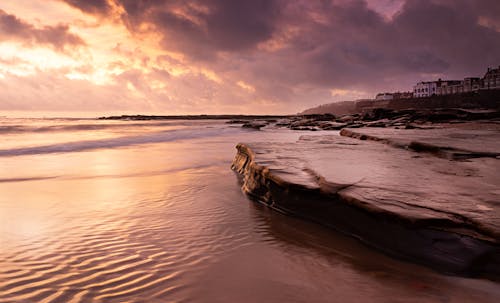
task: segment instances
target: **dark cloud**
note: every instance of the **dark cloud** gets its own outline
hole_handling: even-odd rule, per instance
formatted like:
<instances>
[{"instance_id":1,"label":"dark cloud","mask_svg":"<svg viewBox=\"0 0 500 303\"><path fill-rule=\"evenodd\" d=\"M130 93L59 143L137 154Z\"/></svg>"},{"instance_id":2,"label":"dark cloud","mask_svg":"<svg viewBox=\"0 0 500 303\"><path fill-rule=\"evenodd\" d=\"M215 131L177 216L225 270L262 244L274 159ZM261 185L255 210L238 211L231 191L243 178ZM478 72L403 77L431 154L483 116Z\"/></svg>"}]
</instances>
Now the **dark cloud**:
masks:
<instances>
[{"instance_id":1,"label":"dark cloud","mask_svg":"<svg viewBox=\"0 0 500 303\"><path fill-rule=\"evenodd\" d=\"M193 60L202 60L212 68L221 71L227 69L227 63L243 57L260 60L252 67L274 63L289 66L286 70L295 73L283 75L282 79L303 83L314 83L325 86L354 84L360 85L378 82L383 78L400 76L417 78L422 74L469 74L484 70L489 65L497 65L500 60L500 34L496 29L500 29L500 1L494 0L477 1L473 0L351 0L310 1L262 0L246 1L218 0L113 0L114 4L123 8L122 19L133 33L148 30L161 34L163 38L162 48L183 53ZM96 14L110 13L110 5L107 0L64 0L84 11ZM283 46L277 51L264 50L258 46L279 39ZM384 9L402 7L391 19L387 19Z\"/></svg>"},{"instance_id":2,"label":"dark cloud","mask_svg":"<svg viewBox=\"0 0 500 303\"><path fill-rule=\"evenodd\" d=\"M38 28L16 17L15 15L9 14L0 9L0 39L5 40L10 40L21 41L25 43L32 43L50 45L58 50L62 50L67 46L78 46L86 44L80 37L69 32L69 25L60 24L55 26L46 26Z\"/></svg>"},{"instance_id":3,"label":"dark cloud","mask_svg":"<svg viewBox=\"0 0 500 303\"><path fill-rule=\"evenodd\" d=\"M132 31L141 31L146 24L152 30L163 35L162 45L165 49L181 52L193 60L202 60L213 69L222 72L236 68L241 72L246 72L247 80L251 82L273 77L283 86L300 84L317 85L323 87L363 87L367 89L375 89L389 85L396 78L400 78L404 84L419 80L422 75L441 75L458 76L473 75L483 70L489 65L497 65L500 60L500 33L493 28L484 26L480 20L494 24L500 15L500 2L492 0L479 1L465 0L407 0L391 19L374 9L378 4L392 7L400 1L371 1L370 5L363 0L335 1L284 1L277 0L247 1L213 0L202 1L194 0L187 1L117 0L117 4L124 8L125 13L122 17ZM271 51L257 47L278 39L283 46Z\"/></svg>"},{"instance_id":4,"label":"dark cloud","mask_svg":"<svg viewBox=\"0 0 500 303\"><path fill-rule=\"evenodd\" d=\"M481 15L474 2L466 1L461 5L460 1L445 1L441 3L427 0L421 1L407 1L403 10L394 21L392 26L400 32L401 44L407 52L412 49L432 56L428 62L430 72L434 72L432 66L438 66L437 71L444 72L448 70L453 71L472 72L485 69L487 65L496 64L500 61L500 33L488 28L481 26L478 22ZM446 65L432 64L435 59L446 62Z\"/></svg>"},{"instance_id":5,"label":"dark cloud","mask_svg":"<svg viewBox=\"0 0 500 303\"><path fill-rule=\"evenodd\" d=\"M84 12L86 13L95 14L100 14L104 15L110 12L111 8L111 6L107 0L61 0L72 6L79 9Z\"/></svg>"},{"instance_id":6,"label":"dark cloud","mask_svg":"<svg viewBox=\"0 0 500 303\"><path fill-rule=\"evenodd\" d=\"M62 0L89 14L111 17L112 22L123 22L132 34L136 34L151 33L159 36L163 50L184 54L178 60L167 57L146 58L142 65L166 61L165 66L188 67L197 70L205 69L215 72L224 84L216 83L197 74L182 77L154 74L169 87L162 98L189 103L200 107L204 101L215 105L217 98L227 103L245 99L248 105L253 101L278 108L278 103L284 109L302 107L328 101L334 95L351 95L374 94L379 91L408 90L418 81L440 78L462 78L466 76L481 76L488 66L498 66L500 62L500 0L260 0L246 1L224 0ZM0 37L15 37L29 42L50 43L56 46L64 45L69 30L63 25L56 36L56 27L37 29L13 16L2 13L0 19ZM154 90L147 87L151 79L134 70L117 80L128 83L147 95L148 99L154 99ZM234 84L241 80L256 89L250 93ZM141 59L141 53L131 53L129 57Z\"/></svg>"},{"instance_id":7,"label":"dark cloud","mask_svg":"<svg viewBox=\"0 0 500 303\"><path fill-rule=\"evenodd\" d=\"M281 1L271 0L237 1L225 0L157 1L147 1L118 0L127 13L122 17L132 30L136 30L142 25L146 24L151 26L154 30L163 34L165 39L162 45L166 48L183 52L197 59L212 59L216 53L221 51L232 52L244 51L255 48L259 43L268 40L274 31L281 5Z\"/></svg>"},{"instance_id":8,"label":"dark cloud","mask_svg":"<svg viewBox=\"0 0 500 303\"><path fill-rule=\"evenodd\" d=\"M498 66L500 62L500 32L481 25L479 21L483 15L483 8L475 5L476 1L452 1L408 0L399 12L389 20L368 7L364 1L339 1L307 3L296 2L289 4L277 22L280 28L293 27L295 34L285 37L285 46L277 51L254 54L256 60L248 64L240 61L249 76L246 81L257 84L257 90L267 88L271 82L275 87L279 87L276 82L285 87L296 87L300 85L313 85L326 88L343 88L367 91L409 89L413 84L422 79L431 79L440 77L461 79L466 76L481 76L488 66ZM492 3L492 10L500 5Z\"/></svg>"}]
</instances>

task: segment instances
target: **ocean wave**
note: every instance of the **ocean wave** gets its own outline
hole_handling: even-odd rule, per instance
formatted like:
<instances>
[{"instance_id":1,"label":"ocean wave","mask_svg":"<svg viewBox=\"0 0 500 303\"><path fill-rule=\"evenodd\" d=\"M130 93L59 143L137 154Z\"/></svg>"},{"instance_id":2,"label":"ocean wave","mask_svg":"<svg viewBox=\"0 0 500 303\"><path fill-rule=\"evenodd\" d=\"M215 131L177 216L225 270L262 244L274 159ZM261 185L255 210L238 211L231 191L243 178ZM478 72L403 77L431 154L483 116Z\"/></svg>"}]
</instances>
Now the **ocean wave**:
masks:
<instances>
[{"instance_id":1,"label":"ocean wave","mask_svg":"<svg viewBox=\"0 0 500 303\"><path fill-rule=\"evenodd\" d=\"M0 134L6 134L29 133L33 132L38 133L73 131L92 131L99 130L116 129L128 127L156 127L179 126L191 126L195 124L191 121L168 121L164 122L145 122L141 123L133 122L101 123L73 124L61 124L41 126L37 125L33 126L28 125L14 124L0 125ZM203 125L203 124L197 121L197 125ZM206 122L208 125L210 122Z\"/></svg>"},{"instance_id":2,"label":"ocean wave","mask_svg":"<svg viewBox=\"0 0 500 303\"><path fill-rule=\"evenodd\" d=\"M0 157L31 155L42 154L75 152L91 150L97 149L123 147L127 146L145 144L167 142L190 139L219 136L236 133L239 129L231 128L204 128L202 129L186 129L165 131L134 136L128 136L113 138L94 140L77 141L31 147L27 147L7 149L0 150Z\"/></svg>"}]
</instances>

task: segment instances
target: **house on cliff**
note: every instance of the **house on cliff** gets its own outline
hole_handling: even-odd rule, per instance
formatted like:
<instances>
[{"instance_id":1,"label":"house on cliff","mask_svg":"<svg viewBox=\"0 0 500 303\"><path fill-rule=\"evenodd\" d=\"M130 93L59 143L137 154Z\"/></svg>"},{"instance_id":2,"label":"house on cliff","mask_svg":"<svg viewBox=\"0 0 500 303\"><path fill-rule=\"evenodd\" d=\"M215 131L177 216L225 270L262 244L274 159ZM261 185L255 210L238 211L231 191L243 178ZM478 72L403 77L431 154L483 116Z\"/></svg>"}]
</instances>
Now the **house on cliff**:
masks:
<instances>
[{"instance_id":1,"label":"house on cliff","mask_svg":"<svg viewBox=\"0 0 500 303\"><path fill-rule=\"evenodd\" d=\"M472 92L477 91L481 89L482 83L481 78L477 77L467 77L469 78L465 78L463 82L463 92Z\"/></svg>"},{"instance_id":2,"label":"house on cliff","mask_svg":"<svg viewBox=\"0 0 500 303\"><path fill-rule=\"evenodd\" d=\"M482 80L482 88L485 89L500 89L500 66L497 68L488 68L488 69L485 75Z\"/></svg>"},{"instance_id":3,"label":"house on cliff","mask_svg":"<svg viewBox=\"0 0 500 303\"><path fill-rule=\"evenodd\" d=\"M475 77L468 77L463 80L444 80L438 79L438 81L419 82L414 88L414 97L420 98L421 97L427 97L435 95L444 95L457 94L477 91L482 90L500 89L500 66L497 68L489 68L483 78Z\"/></svg>"},{"instance_id":4,"label":"house on cliff","mask_svg":"<svg viewBox=\"0 0 500 303\"><path fill-rule=\"evenodd\" d=\"M428 97L436 94L437 88L437 81L432 81L428 82L420 82L415 86L414 87L414 97L419 97L417 98L424 97Z\"/></svg>"},{"instance_id":5,"label":"house on cliff","mask_svg":"<svg viewBox=\"0 0 500 303\"><path fill-rule=\"evenodd\" d=\"M394 95L393 93L389 93L385 92L387 93L381 93L377 94L375 100L390 100L394 99Z\"/></svg>"},{"instance_id":6,"label":"house on cliff","mask_svg":"<svg viewBox=\"0 0 500 303\"><path fill-rule=\"evenodd\" d=\"M444 81L440 79L436 82L437 88L436 95L446 95L453 94L462 93L464 89L463 90L464 85L464 81L458 80L448 80Z\"/></svg>"},{"instance_id":7,"label":"house on cliff","mask_svg":"<svg viewBox=\"0 0 500 303\"><path fill-rule=\"evenodd\" d=\"M396 99L406 99L413 98L413 92L409 91L405 92L398 92L400 91L393 93L393 98Z\"/></svg>"},{"instance_id":8,"label":"house on cliff","mask_svg":"<svg viewBox=\"0 0 500 303\"><path fill-rule=\"evenodd\" d=\"M386 100L401 99L405 99L412 98L413 96L413 92L401 92L397 91L399 92L390 93L386 92L384 93L380 93L376 95L375 100Z\"/></svg>"},{"instance_id":9,"label":"house on cliff","mask_svg":"<svg viewBox=\"0 0 500 303\"><path fill-rule=\"evenodd\" d=\"M444 80L438 79L438 81L434 81L420 82L414 87L414 97L420 98L421 97L428 97L436 95L442 95L458 93L463 92L463 81L457 80Z\"/></svg>"}]
</instances>

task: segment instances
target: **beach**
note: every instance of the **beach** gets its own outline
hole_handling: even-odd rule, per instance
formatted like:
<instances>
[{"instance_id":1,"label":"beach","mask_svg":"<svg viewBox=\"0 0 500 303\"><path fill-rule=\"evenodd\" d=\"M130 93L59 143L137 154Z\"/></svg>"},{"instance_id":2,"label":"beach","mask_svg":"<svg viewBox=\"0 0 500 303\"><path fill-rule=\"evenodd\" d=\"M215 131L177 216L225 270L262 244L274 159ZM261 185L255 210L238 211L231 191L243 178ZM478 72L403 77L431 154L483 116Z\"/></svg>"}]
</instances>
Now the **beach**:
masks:
<instances>
[{"instance_id":1,"label":"beach","mask_svg":"<svg viewBox=\"0 0 500 303\"><path fill-rule=\"evenodd\" d=\"M374 302L495 302L500 295L497 282L440 273L430 268L392 258L351 237L315 223L281 214L249 199L242 190L238 176L230 168L238 142L294 143L304 132L282 129L249 130L222 120L174 121L106 121L91 119L15 119L3 118L1 122L3 140L0 146L0 302L253 302L300 301L331 302L331 298L340 297L344 303L369 299ZM318 135L335 135L336 132L317 131Z\"/></svg>"}]
</instances>

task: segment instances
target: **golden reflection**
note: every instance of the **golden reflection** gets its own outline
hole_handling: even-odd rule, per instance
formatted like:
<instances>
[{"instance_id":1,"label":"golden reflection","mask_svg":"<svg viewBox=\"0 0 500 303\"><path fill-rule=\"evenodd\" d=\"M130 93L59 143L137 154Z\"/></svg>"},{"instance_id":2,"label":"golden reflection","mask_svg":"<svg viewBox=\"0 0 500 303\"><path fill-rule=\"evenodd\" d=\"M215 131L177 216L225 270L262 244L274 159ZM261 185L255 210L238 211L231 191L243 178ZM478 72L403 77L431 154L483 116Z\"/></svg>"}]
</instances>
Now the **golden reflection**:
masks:
<instances>
[{"instance_id":1,"label":"golden reflection","mask_svg":"<svg viewBox=\"0 0 500 303\"><path fill-rule=\"evenodd\" d=\"M138 149L124 149L48 155L35 157L21 157L0 161L1 171L12 171L11 177L21 178L36 175L42 175L55 177L46 180L0 183L0 203L1 207L0 218L0 238L5 245L9 242L15 243L23 240L36 241L51 237L61 229L70 229L75 224L81 224L77 218L84 215L86 226L101 226L99 222L107 222L103 227L107 230L120 229L124 223L120 216L134 212L142 200L149 199L163 192L167 184L176 184L179 180L179 175L162 173L162 166L166 169L177 166L175 163L169 164L167 159L180 159L184 154L180 151L170 154L158 151L152 144L152 148ZM115 217L113 221L106 220L111 217ZM145 152L148 156L144 157Z\"/></svg>"}]
</instances>

